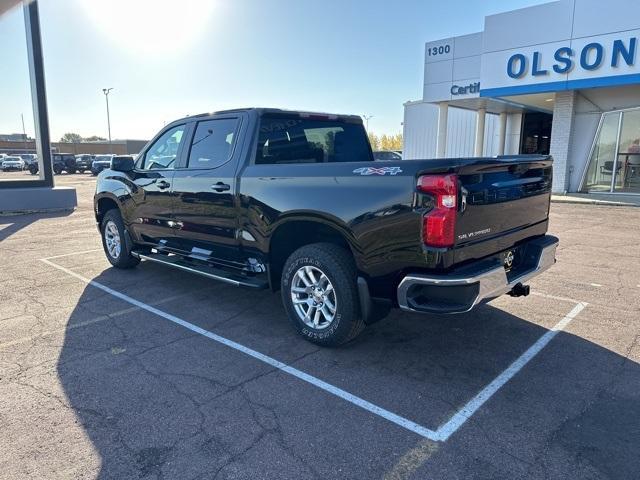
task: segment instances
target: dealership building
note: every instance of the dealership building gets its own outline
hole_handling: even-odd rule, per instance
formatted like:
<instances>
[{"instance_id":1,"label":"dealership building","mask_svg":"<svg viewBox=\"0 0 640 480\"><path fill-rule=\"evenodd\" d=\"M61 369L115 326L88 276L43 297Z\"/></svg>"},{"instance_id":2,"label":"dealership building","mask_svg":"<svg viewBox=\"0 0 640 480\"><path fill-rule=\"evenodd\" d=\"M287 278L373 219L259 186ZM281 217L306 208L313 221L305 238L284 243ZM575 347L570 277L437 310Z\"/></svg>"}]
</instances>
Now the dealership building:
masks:
<instances>
[{"instance_id":1,"label":"dealership building","mask_svg":"<svg viewBox=\"0 0 640 480\"><path fill-rule=\"evenodd\" d=\"M406 102L404 116L404 158L427 158L506 155L530 153L551 154L555 158L553 192L594 192L640 194L640 0L561 0L532 7L486 16L482 32L427 42L425 49L423 100Z\"/></svg>"}]
</instances>

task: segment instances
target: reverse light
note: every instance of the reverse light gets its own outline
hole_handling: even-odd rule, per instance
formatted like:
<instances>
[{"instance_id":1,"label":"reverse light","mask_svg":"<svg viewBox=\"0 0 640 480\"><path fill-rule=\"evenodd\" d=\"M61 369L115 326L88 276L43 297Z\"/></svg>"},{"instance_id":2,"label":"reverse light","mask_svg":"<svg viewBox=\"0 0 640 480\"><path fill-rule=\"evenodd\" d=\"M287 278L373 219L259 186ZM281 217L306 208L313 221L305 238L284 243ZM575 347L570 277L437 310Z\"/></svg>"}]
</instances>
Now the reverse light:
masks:
<instances>
[{"instance_id":1,"label":"reverse light","mask_svg":"<svg viewBox=\"0 0 640 480\"><path fill-rule=\"evenodd\" d=\"M456 174L445 174L441 175L428 175L419 177L417 187L420 192L433 196L434 200L434 208L424 215L423 220L423 229L422 234L424 243L429 246L436 247L448 247L453 246L455 239L455 225L457 213L458 180Z\"/></svg>"}]
</instances>

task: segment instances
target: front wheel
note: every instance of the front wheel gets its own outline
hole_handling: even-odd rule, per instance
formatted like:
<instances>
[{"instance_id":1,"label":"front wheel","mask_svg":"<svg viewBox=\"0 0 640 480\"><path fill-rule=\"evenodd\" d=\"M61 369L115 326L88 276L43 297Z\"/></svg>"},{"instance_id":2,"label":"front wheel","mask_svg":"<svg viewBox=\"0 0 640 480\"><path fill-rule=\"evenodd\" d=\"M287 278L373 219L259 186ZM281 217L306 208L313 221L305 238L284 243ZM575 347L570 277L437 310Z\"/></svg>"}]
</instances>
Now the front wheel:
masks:
<instances>
[{"instance_id":1,"label":"front wheel","mask_svg":"<svg viewBox=\"0 0 640 480\"><path fill-rule=\"evenodd\" d=\"M101 224L101 232L103 247L108 260L115 267L124 269L135 267L141 261L131 254L130 242L125 241L125 228L119 210L113 208L105 214Z\"/></svg>"},{"instance_id":2,"label":"front wheel","mask_svg":"<svg viewBox=\"0 0 640 480\"><path fill-rule=\"evenodd\" d=\"M348 251L337 245L325 243L318 243L300 247L287 260L284 267L281 282L282 299L290 320L299 334L311 342L325 346L337 346L345 343L356 337L364 329L364 322L360 315L357 288L357 274L353 258Z\"/></svg>"}]
</instances>

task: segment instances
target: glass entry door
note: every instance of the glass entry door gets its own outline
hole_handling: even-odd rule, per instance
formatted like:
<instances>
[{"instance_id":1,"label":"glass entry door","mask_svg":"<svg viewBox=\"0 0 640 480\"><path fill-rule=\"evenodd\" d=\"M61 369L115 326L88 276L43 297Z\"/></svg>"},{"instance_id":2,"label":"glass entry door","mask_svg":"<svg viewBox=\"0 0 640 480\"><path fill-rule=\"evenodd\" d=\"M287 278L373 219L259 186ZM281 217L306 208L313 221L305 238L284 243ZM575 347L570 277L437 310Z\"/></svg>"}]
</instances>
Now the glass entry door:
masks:
<instances>
[{"instance_id":1,"label":"glass entry door","mask_svg":"<svg viewBox=\"0 0 640 480\"><path fill-rule=\"evenodd\" d=\"M582 188L583 191L594 192L625 193L640 194L640 109L603 113L592 149Z\"/></svg>"}]
</instances>

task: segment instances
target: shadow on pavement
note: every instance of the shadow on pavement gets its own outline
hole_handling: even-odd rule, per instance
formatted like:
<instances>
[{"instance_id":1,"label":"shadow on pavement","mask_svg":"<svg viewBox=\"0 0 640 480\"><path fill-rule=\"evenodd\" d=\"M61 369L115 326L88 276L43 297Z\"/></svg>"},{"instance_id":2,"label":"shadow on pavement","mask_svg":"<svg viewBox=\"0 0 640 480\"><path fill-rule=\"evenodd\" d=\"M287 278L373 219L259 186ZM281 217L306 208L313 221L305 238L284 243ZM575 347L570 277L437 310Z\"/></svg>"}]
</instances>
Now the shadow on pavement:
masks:
<instances>
[{"instance_id":1,"label":"shadow on pavement","mask_svg":"<svg viewBox=\"0 0 640 480\"><path fill-rule=\"evenodd\" d=\"M35 213L20 215L14 215L0 216L0 242L8 238L12 235L38 221L44 219L65 217L72 214L74 210L65 210L48 213Z\"/></svg>"},{"instance_id":2,"label":"shadow on pavement","mask_svg":"<svg viewBox=\"0 0 640 480\"><path fill-rule=\"evenodd\" d=\"M107 295L97 295L95 287L87 286L70 319L56 370L70 404L102 460L99 478L382 478L398 459L421 439L414 434L261 363L148 313ZM437 422L426 426L433 429L478 392L547 330L487 304L473 314L429 319L398 313L372 327L358 341L339 349L318 349L292 334L276 294L248 292L231 288L212 286L212 294L197 301L212 317L191 318L192 298L157 306L222 335L273 356L416 421ZM634 478L640 470L640 400L640 370L636 363L584 339L562 331L541 354L493 398L421 467L425 470L415 478L476 478L478 462L497 478L514 471L512 453L531 461L527 478L595 478ZM143 266L132 272L107 270L93 280L112 286L122 276L132 297L142 298L150 292L170 291L169 282L188 282L190 277ZM91 309L113 314L107 320L84 326Z\"/></svg>"}]
</instances>

